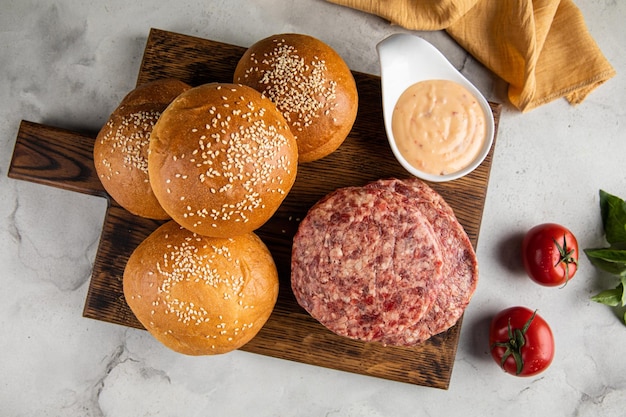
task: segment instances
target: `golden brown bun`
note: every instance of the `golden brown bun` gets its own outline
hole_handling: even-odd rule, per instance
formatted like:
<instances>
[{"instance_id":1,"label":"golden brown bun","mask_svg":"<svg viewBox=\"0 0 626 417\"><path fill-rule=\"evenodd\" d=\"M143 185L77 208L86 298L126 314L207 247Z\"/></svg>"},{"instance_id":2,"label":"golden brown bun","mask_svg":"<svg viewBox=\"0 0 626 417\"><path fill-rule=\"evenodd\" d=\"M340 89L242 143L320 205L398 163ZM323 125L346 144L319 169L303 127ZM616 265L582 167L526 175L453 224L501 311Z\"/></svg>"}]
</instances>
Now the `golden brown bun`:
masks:
<instances>
[{"instance_id":1,"label":"golden brown bun","mask_svg":"<svg viewBox=\"0 0 626 417\"><path fill-rule=\"evenodd\" d=\"M357 115L358 95L354 78L349 68L342 58L330 46L311 36L299 34L279 34L261 40L248 48L238 63L234 75L234 82L250 86L262 92L270 98L283 113L297 139L300 162L310 162L328 155L336 150L343 142L351 130Z\"/></svg>"},{"instance_id":2,"label":"golden brown bun","mask_svg":"<svg viewBox=\"0 0 626 417\"><path fill-rule=\"evenodd\" d=\"M181 225L192 231L206 236L227 237L250 232L260 227L273 215L292 187L297 173L297 144L283 117L272 102L250 87L231 84L212 83L195 87L178 96L162 114L152 133L148 167L151 184L157 198L166 212Z\"/></svg>"},{"instance_id":3,"label":"golden brown bun","mask_svg":"<svg viewBox=\"0 0 626 417\"><path fill-rule=\"evenodd\" d=\"M213 238L200 236L185 229L173 221L169 221L157 229L137 247L128 260L123 277L123 288L126 301L137 318L154 337L172 350L189 355L205 355L225 353L243 346L255 336L269 318L277 300L279 285L276 267L269 251L263 242L253 233L246 234L231 238Z\"/></svg>"},{"instance_id":4,"label":"golden brown bun","mask_svg":"<svg viewBox=\"0 0 626 417\"><path fill-rule=\"evenodd\" d=\"M190 88L187 84L174 79L165 79L141 85L126 95L119 105L113 112L99 133L94 144L94 162L96 171L106 191L124 208L135 215L153 219L168 219L169 215L162 209L152 191L148 177L148 157L149 139L154 125L162 112L176 96Z\"/></svg>"}]
</instances>

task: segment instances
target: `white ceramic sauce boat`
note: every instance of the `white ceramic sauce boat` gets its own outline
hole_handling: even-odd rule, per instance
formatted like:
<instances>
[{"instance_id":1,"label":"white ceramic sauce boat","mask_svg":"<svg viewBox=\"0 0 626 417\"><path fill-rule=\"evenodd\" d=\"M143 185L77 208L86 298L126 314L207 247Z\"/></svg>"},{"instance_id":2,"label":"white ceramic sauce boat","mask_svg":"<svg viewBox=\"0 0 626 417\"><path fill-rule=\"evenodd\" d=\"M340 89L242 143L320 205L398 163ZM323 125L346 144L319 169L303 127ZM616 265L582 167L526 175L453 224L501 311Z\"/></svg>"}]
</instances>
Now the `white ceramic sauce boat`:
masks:
<instances>
[{"instance_id":1,"label":"white ceramic sauce boat","mask_svg":"<svg viewBox=\"0 0 626 417\"><path fill-rule=\"evenodd\" d=\"M401 33L389 36L376 45L380 63L384 123L390 146L397 160L409 173L426 181L441 182L453 180L466 175L471 172L480 165L488 154L493 143L494 133L494 123L493 114L487 101L477 88L454 67L439 50L423 39L414 35ZM463 86L475 96L480 104L485 114L486 124L486 137L483 145L477 157L466 167L456 172L444 175L436 175L420 171L407 162L398 149L393 135L391 121L394 108L401 94L409 87L417 82L436 79L453 81Z\"/></svg>"}]
</instances>

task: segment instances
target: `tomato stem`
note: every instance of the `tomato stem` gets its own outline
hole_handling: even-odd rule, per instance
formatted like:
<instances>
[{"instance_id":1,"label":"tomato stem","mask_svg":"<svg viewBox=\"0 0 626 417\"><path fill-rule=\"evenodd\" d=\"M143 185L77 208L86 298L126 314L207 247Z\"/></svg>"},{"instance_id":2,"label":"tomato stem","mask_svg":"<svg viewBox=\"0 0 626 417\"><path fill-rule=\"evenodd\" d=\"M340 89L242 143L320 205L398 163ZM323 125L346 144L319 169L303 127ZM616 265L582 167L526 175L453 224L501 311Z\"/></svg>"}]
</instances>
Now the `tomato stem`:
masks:
<instances>
[{"instance_id":1,"label":"tomato stem","mask_svg":"<svg viewBox=\"0 0 626 417\"><path fill-rule=\"evenodd\" d=\"M536 309L529 319L524 325L522 329L512 329L510 316L508 320L508 341L504 342L496 342L491 347L492 351L496 347L502 347L506 349L500 361L500 365L504 370L504 365L507 359L511 356L513 357L516 365L516 375L519 375L523 371L524 363L521 350L526 345L526 333L536 315Z\"/></svg>"},{"instance_id":2,"label":"tomato stem","mask_svg":"<svg viewBox=\"0 0 626 417\"><path fill-rule=\"evenodd\" d=\"M575 256L574 257L575 251L574 249L570 249L567 245L565 233L563 235L563 243L561 246L554 237L553 240L559 252L559 259L554 266L555 267L562 263L566 264L565 265L565 281L563 285L564 286L567 284L570 278L569 271L569 264L573 263L578 267L578 262Z\"/></svg>"}]
</instances>

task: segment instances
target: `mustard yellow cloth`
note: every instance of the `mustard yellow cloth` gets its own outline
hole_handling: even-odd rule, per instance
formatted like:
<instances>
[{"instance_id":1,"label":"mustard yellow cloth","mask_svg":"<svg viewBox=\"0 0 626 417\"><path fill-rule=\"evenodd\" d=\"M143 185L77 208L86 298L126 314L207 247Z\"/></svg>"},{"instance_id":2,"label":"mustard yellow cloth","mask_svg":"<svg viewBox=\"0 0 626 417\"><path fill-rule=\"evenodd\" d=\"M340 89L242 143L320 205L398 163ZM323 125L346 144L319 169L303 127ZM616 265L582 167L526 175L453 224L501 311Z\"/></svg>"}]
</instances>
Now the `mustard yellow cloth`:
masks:
<instances>
[{"instance_id":1,"label":"mustard yellow cloth","mask_svg":"<svg viewBox=\"0 0 626 417\"><path fill-rule=\"evenodd\" d=\"M512 104L520 110L525 112L563 96L573 105L583 101L591 91L615 75L615 70L606 59L589 33L582 15L573 0L329 0L327 1L377 15L391 22L410 30L444 30L473 56L509 84L508 96Z\"/></svg>"}]
</instances>

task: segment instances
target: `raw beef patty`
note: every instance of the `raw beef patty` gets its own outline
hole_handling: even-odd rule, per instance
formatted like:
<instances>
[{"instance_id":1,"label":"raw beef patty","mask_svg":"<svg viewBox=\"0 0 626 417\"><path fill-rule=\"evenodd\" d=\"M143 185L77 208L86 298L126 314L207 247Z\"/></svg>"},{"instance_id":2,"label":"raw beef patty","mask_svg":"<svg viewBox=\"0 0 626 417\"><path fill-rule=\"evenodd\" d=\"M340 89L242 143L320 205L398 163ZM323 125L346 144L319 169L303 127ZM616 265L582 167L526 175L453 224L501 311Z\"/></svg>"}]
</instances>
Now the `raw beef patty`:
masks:
<instances>
[{"instance_id":1,"label":"raw beef patty","mask_svg":"<svg viewBox=\"0 0 626 417\"><path fill-rule=\"evenodd\" d=\"M313 206L300 224L293 243L291 272L292 288L299 304L323 325L336 334L363 341L376 341L390 345L412 345L423 340L423 321L435 301L441 284L444 261L439 237L427 217L409 197L384 187L344 187L328 195Z\"/></svg>"},{"instance_id":2,"label":"raw beef patty","mask_svg":"<svg viewBox=\"0 0 626 417\"><path fill-rule=\"evenodd\" d=\"M434 289L439 294L416 330L420 334L419 340L426 340L432 336L447 330L457 322L465 310L476 288L478 280L478 265L476 256L471 243L461 224L457 220L452 209L439 194L419 179L415 178L404 180L393 179L376 181L367 187L381 188L397 192L407 197L420 209L432 226L441 248L443 257L443 278L440 282L439 288Z\"/></svg>"}]
</instances>

